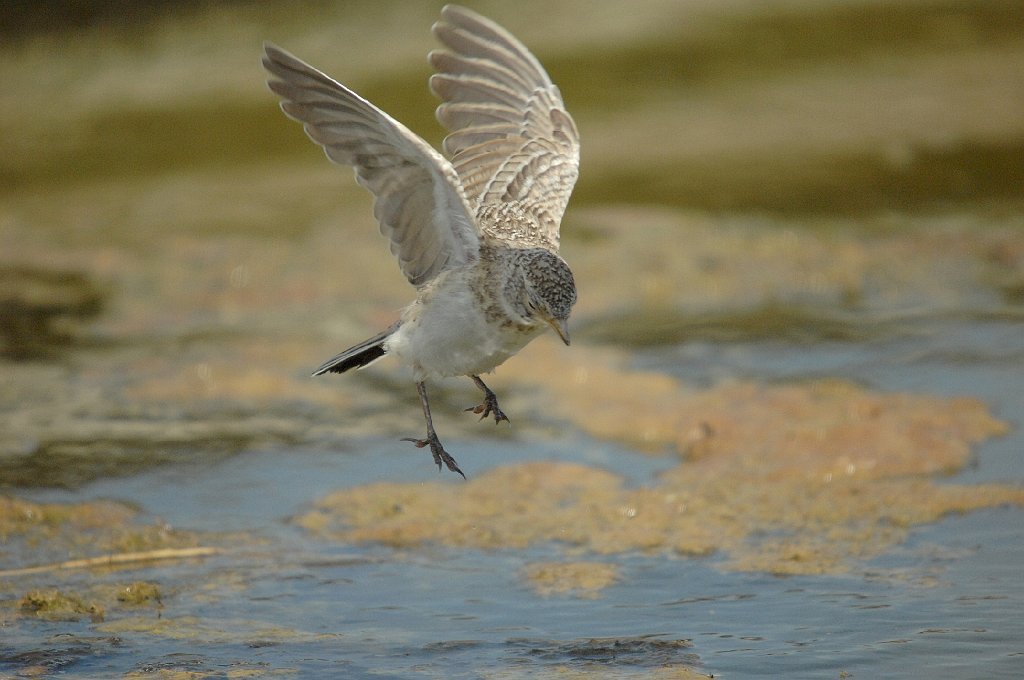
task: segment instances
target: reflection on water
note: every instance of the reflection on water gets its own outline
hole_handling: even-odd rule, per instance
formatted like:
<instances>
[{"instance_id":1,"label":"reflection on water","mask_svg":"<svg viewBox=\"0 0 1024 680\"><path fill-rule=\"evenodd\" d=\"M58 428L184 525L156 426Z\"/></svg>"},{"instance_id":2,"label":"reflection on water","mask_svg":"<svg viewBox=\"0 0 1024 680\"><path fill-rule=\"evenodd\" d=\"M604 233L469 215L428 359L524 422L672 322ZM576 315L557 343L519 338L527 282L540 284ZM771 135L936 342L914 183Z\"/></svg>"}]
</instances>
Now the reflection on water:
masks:
<instances>
[{"instance_id":1,"label":"reflection on water","mask_svg":"<svg viewBox=\"0 0 1024 680\"><path fill-rule=\"evenodd\" d=\"M418 401L407 376L385 362L343 379L309 379L317 359L391 322L410 294L375 231L369 199L282 118L257 66L260 41L273 38L326 67L430 139L438 141L423 59L437 7L396 3L195 3L175 15L155 8L70 31L38 24L0 47L0 123L0 201L0 485L0 674L81 677L667 677L1013 677L1020 660L1022 443L1024 227L1022 204L1024 14L1016 2L665 3L526 4L517 14L498 2L478 5L534 47L560 85L584 137L582 178L567 217L563 249L581 288L572 349L540 339L490 380L515 426L496 428L461 412L479 395L453 380L434 391L437 415L471 482L440 481L427 456L397 441L419 431ZM131 559L117 567L82 566L109 553Z\"/></svg>"}]
</instances>

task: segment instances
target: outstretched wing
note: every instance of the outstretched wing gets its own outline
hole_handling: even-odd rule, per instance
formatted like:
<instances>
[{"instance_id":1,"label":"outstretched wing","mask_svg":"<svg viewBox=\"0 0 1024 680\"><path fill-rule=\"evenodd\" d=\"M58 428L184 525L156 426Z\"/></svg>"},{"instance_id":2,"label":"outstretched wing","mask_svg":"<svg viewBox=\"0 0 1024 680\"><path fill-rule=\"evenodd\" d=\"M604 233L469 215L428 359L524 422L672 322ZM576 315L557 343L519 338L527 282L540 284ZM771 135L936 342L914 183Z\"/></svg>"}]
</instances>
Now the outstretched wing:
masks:
<instances>
[{"instance_id":1,"label":"outstretched wing","mask_svg":"<svg viewBox=\"0 0 1024 680\"><path fill-rule=\"evenodd\" d=\"M268 82L270 89L282 98L281 107L288 116L302 123L309 137L323 147L328 157L336 163L354 166L357 181L375 195L374 213L380 224L381 233L390 239L390 247L407 279L416 287L430 280L444 269L474 261L479 256L479 233L456 172L451 163L406 127L349 89L290 54L270 44L264 44L263 65L273 77Z\"/></svg>"},{"instance_id":2,"label":"outstretched wing","mask_svg":"<svg viewBox=\"0 0 1024 680\"><path fill-rule=\"evenodd\" d=\"M578 175L579 142L576 124L565 110L561 95L537 59L510 33L493 22L467 9L449 5L442 10L442 17L432 30L447 49L430 53L430 61L437 72L430 80L431 90L444 101L437 109L438 120L451 131L443 146L458 173L471 208L476 211L493 204L515 202L538 218L543 233L557 245L559 223Z\"/></svg>"}]
</instances>

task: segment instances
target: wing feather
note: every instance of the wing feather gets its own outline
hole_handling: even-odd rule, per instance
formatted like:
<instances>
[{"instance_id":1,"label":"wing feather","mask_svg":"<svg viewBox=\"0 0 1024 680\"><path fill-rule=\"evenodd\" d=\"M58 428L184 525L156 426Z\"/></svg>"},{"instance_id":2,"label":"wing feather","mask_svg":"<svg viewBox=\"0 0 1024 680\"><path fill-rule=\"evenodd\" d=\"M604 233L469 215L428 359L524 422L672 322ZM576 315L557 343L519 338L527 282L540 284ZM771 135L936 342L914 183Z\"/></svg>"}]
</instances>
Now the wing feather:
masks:
<instances>
[{"instance_id":1,"label":"wing feather","mask_svg":"<svg viewBox=\"0 0 1024 680\"><path fill-rule=\"evenodd\" d=\"M352 91L306 63L275 46L265 44L263 66L273 76L268 82L270 89L282 98L281 108L290 117L302 123L308 136L321 147L334 163L354 166L357 182L375 195L374 213L404 274L413 285L419 286L429 281L446 268L474 262L479 256L479 232L473 212L469 206L459 177L453 165L406 127Z\"/></svg>"},{"instance_id":2,"label":"wing feather","mask_svg":"<svg viewBox=\"0 0 1024 680\"><path fill-rule=\"evenodd\" d=\"M491 206L514 202L527 212L535 216L546 239L557 246L559 223L578 175L579 159L579 137L574 121L566 111L560 93L536 58L510 33L493 22L466 9L449 5L442 10L442 17L432 30L447 49L431 52L430 60L437 73L430 79L431 90L443 101L436 111L438 119L450 132L443 146L461 180L471 209L479 215Z\"/></svg>"}]
</instances>

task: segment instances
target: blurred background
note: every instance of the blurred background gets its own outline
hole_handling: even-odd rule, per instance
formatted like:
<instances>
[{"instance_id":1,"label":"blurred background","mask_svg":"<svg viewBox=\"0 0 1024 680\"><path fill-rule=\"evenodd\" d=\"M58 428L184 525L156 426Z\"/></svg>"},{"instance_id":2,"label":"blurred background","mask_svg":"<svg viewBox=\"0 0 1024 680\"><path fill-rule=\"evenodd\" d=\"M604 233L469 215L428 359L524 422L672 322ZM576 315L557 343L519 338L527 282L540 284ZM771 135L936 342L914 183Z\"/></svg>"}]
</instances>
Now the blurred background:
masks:
<instances>
[{"instance_id":1,"label":"blurred background","mask_svg":"<svg viewBox=\"0 0 1024 680\"><path fill-rule=\"evenodd\" d=\"M222 678L226 666L253 673L517 676L746 674L765 667L797 677L916 677L968 667L989 678L1010 671L1019 642L1022 451L1024 333L1024 6L1013 0L696 0L472 2L529 46L559 86L582 136L582 173L562 227L562 251L580 287L569 349L542 337L488 379L514 424L496 428L461 412L479 399L470 381L447 381L432 389L440 435L471 481L436 476L428 455L398 442L423 427L411 376L386 361L353 375L308 378L320 361L390 324L413 295L376 230L370 197L281 114L259 63L262 42L271 40L343 82L439 147L426 55L442 2L93 2L17 0L0 7L0 622L11 634L0 646L0 672L120 675L182 671ZM219 555L99 571L50 567L99 554L201 548ZM120 595L136 582L160 592L135 602Z\"/></svg>"}]
</instances>

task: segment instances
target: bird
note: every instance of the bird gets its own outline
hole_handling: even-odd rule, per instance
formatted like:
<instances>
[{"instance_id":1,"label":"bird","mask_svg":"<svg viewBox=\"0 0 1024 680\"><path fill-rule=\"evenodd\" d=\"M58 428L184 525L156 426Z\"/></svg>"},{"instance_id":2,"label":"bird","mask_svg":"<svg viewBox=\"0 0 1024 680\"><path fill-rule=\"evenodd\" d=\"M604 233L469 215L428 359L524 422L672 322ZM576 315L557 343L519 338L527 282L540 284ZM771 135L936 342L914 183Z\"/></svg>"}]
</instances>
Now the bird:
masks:
<instances>
[{"instance_id":1,"label":"bird","mask_svg":"<svg viewBox=\"0 0 1024 680\"><path fill-rule=\"evenodd\" d=\"M428 87L441 101L435 116L448 131L440 152L391 116L349 88L277 46L265 42L262 59L269 89L280 97L283 113L302 124L306 133L335 164L354 167L356 181L374 196L373 213L402 271L417 295L388 329L333 356L313 372L314 376L363 368L388 355L411 368L426 424L426 437L402 439L431 451L435 465L467 477L438 438L432 419L425 381L467 375L483 393L483 403L466 409L498 423L509 420L482 378L550 328L569 346L568 319L578 296L572 271L559 253L560 223L579 172L579 133L558 89L536 57L507 30L486 17L460 6L446 5L431 31L444 47L427 55L434 71Z\"/></svg>"}]
</instances>

